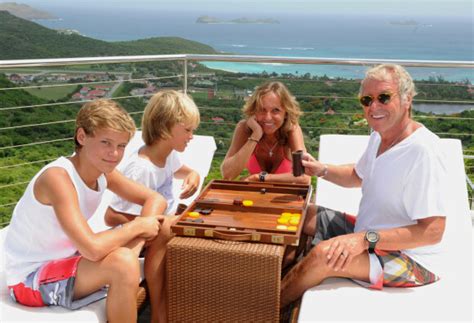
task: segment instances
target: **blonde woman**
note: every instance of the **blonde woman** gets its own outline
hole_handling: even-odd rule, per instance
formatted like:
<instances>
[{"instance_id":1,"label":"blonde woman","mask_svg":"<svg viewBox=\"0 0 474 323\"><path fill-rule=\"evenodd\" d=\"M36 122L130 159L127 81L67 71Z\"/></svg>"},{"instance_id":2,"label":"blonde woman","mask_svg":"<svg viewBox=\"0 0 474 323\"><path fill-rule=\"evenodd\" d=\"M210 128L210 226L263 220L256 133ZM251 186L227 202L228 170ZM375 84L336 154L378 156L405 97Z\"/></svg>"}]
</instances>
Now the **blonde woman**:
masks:
<instances>
[{"instance_id":1,"label":"blonde woman","mask_svg":"<svg viewBox=\"0 0 474 323\"><path fill-rule=\"evenodd\" d=\"M288 90L285 85L280 82L268 82L258 87L243 108L245 119L240 121L236 126L230 147L221 166L221 172L224 179L232 179L237 178L246 167L250 174L247 180L252 181L263 181L303 183L310 183L310 177L306 175L296 177L292 176L292 152L299 150L306 152L302 131L298 123L298 119L302 113L298 103Z\"/></svg>"}]
</instances>

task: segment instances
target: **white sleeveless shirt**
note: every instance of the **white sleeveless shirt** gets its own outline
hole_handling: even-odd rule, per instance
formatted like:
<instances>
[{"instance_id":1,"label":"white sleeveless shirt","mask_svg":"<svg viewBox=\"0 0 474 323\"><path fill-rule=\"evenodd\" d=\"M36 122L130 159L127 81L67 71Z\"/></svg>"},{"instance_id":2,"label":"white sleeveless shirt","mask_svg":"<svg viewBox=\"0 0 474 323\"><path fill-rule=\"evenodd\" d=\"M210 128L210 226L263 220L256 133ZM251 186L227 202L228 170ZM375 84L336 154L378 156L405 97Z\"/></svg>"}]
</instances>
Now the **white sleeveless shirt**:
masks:
<instances>
[{"instance_id":1,"label":"white sleeveless shirt","mask_svg":"<svg viewBox=\"0 0 474 323\"><path fill-rule=\"evenodd\" d=\"M86 220L92 217L100 202L107 185L106 177L102 174L98 179L98 191L92 190L83 182L71 161L63 156L44 167L35 175L27 187L22 197L15 207L4 244L6 265L7 285L11 286L23 282L30 273L36 270L42 265L52 260L63 259L74 255L78 250L64 232L58 221L52 206L42 204L35 198L33 188L38 177L46 170L53 167L58 167L66 170L75 188L79 203L80 211Z\"/></svg>"}]
</instances>

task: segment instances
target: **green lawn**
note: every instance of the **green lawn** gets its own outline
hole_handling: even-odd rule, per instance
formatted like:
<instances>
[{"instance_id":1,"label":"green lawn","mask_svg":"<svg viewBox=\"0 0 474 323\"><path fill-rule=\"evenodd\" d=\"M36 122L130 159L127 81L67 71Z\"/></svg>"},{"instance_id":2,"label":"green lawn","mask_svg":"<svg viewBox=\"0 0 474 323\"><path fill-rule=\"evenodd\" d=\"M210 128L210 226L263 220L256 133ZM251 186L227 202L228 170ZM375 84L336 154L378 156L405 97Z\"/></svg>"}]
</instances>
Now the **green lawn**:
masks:
<instances>
[{"instance_id":1,"label":"green lawn","mask_svg":"<svg viewBox=\"0 0 474 323\"><path fill-rule=\"evenodd\" d=\"M64 97L70 94L72 94L75 89L76 89L77 85L63 85L65 86L46 88L36 88L26 89L26 91L35 96L48 100L56 100Z\"/></svg>"}]
</instances>

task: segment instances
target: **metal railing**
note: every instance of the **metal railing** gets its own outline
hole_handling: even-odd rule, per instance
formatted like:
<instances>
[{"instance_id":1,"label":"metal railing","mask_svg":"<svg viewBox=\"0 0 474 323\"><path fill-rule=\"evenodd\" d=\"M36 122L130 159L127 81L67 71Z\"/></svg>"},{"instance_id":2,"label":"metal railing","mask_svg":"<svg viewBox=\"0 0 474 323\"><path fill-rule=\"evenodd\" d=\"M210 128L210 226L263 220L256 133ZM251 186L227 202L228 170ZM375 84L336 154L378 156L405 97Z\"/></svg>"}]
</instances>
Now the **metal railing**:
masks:
<instances>
[{"instance_id":1,"label":"metal railing","mask_svg":"<svg viewBox=\"0 0 474 323\"><path fill-rule=\"evenodd\" d=\"M181 71L176 70L170 75L133 76L131 72L120 71L124 77L120 79L85 82L81 81L56 84L38 84L31 82L13 87L0 88L0 113L8 112L12 114L39 109L55 112L55 109L76 109L89 100L39 103L21 103L17 105L7 106L2 105L1 97L9 91L61 88L63 86L79 86L107 84L118 87L124 83L155 82L170 81L173 86L196 97L209 95L219 91L194 85L193 80L207 77L216 78L216 74L210 70L190 72L190 64L206 62L267 63L326 65L369 66L382 63L397 63L408 67L474 69L474 61L436 61L377 59L323 58L228 55L208 55L178 54L176 55L160 55L105 57L93 57L50 59L8 60L0 61L0 74L6 71L10 73L23 71L30 74L32 68L41 68L50 73L59 72L52 67L62 66L61 73L86 73L80 69L76 70L67 68L83 65L98 66L116 64L127 65L163 62L178 62L182 63ZM57 130L61 133L66 132L62 137L46 138L39 136L19 142L9 142L7 136L1 136L11 130L20 132L45 127L74 127L74 115L71 110L67 119L46 121L30 120L21 124L0 124L0 158L12 158L12 163L0 163L0 197L3 195L1 190L17 190L21 192L37 170L45 164L59 156L53 154L47 158L30 156L25 152L26 158L19 161L13 157L12 151L47 145L71 143L71 132ZM326 125L322 123L318 125L307 125L303 127L310 146L317 147L319 134L328 132L365 133L369 131L366 125L341 128L337 125ZM335 95L331 93L293 93L298 99L324 108L324 100L334 100L339 102L355 102L355 93L347 95ZM322 109L305 110L305 118L329 119L333 115L349 119L358 113L353 111L337 110L330 115ZM209 97L209 104L200 104L200 110L205 114L214 115L224 112L239 116L241 107L223 107L226 103L216 106L211 105ZM469 161L474 159L474 150L466 148L464 152L466 163L466 172L472 176L466 178L470 192L474 191L472 182L474 171L474 163ZM236 121L217 121L209 118L202 121L203 128L213 128L216 133L221 126L227 130L234 125ZM466 104L473 105L474 101L472 95L466 99L433 100L428 98L416 100L421 103ZM464 121L469 122L474 118L457 116L418 115L414 117L424 120ZM228 135L214 135L220 149L216 152L216 158L222 158L230 139ZM145 100L154 93L112 96L117 100ZM437 132L441 136L450 136L460 138L471 138L474 134L470 132L448 132ZM0 201L0 214L6 208L11 209L17 201ZM18 178L9 178L10 174L17 168L29 169ZM257 75L254 79L247 73L244 82L263 81L262 76ZM296 76L290 82L316 82L315 78L305 79ZM451 87L466 87L466 91L472 91L471 84L451 83ZM231 74L226 74L227 80L222 79L222 83L239 80ZM358 84L358 80L341 80L337 81L349 85ZM128 112L133 116L141 116L142 109ZM106 72L107 68L97 68L96 73ZM9 223L6 221L0 221L0 227ZM283 76L271 76L287 81ZM320 79L318 82L332 82L330 79L326 81ZM442 86L436 83L428 86ZM474 209L474 202L471 202L471 209ZM253 91L253 85L248 88Z\"/></svg>"}]
</instances>

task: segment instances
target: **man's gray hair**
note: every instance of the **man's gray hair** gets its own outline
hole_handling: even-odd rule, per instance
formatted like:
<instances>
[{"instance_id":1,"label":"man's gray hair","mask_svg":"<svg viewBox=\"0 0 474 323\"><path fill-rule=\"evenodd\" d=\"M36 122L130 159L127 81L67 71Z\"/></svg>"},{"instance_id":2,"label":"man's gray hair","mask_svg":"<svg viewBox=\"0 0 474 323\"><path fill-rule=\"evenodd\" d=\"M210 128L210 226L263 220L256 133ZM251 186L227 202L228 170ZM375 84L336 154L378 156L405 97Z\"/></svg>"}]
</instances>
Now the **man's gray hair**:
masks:
<instances>
[{"instance_id":1,"label":"man's gray hair","mask_svg":"<svg viewBox=\"0 0 474 323\"><path fill-rule=\"evenodd\" d=\"M413 99L417 93L415 87L413 80L409 73L402 66L395 64L382 64L371 68L367 71L364 79L361 83L359 91L359 96L362 93L365 81L369 79L380 80L385 81L394 80L398 81L398 88L400 97L403 103L409 97Z\"/></svg>"}]
</instances>

